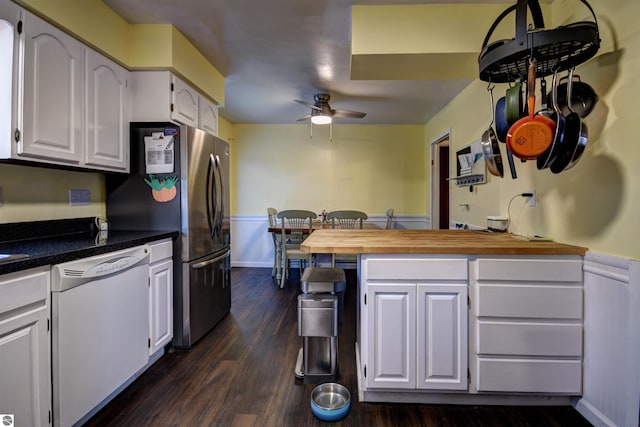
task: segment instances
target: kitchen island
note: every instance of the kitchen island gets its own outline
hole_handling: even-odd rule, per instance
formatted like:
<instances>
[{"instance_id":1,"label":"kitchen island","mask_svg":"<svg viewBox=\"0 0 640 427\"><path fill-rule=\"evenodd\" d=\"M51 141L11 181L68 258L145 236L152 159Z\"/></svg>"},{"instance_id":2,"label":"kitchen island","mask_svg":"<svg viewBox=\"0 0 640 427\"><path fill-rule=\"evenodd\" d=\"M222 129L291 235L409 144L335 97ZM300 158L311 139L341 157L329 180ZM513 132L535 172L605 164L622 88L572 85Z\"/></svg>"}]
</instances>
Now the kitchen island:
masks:
<instances>
[{"instance_id":1,"label":"kitchen island","mask_svg":"<svg viewBox=\"0 0 640 427\"><path fill-rule=\"evenodd\" d=\"M507 404L566 405L582 392L583 302L582 258L587 249L554 242L532 241L507 233L460 230L317 230L303 242L302 248L312 253L358 254L358 317L356 351L360 401L469 404Z\"/></svg>"}]
</instances>

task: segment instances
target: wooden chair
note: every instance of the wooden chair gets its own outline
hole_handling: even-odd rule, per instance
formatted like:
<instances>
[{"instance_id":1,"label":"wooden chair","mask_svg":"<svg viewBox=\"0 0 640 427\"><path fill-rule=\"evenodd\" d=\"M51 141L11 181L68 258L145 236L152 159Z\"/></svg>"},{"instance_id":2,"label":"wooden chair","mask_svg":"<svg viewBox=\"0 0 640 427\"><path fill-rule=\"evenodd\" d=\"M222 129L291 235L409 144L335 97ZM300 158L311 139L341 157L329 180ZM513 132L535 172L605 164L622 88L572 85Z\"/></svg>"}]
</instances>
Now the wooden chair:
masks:
<instances>
[{"instance_id":1,"label":"wooden chair","mask_svg":"<svg viewBox=\"0 0 640 427\"><path fill-rule=\"evenodd\" d=\"M328 214L327 218L331 223L331 228L336 228L337 223L341 229L363 229L363 220L366 220L368 217L366 213L360 211L352 210L340 210L338 211L333 211Z\"/></svg>"},{"instance_id":2,"label":"wooden chair","mask_svg":"<svg viewBox=\"0 0 640 427\"><path fill-rule=\"evenodd\" d=\"M387 218L386 229L390 229L393 228L393 222L394 210L395 209L391 208L387 210L386 214Z\"/></svg>"},{"instance_id":3,"label":"wooden chair","mask_svg":"<svg viewBox=\"0 0 640 427\"><path fill-rule=\"evenodd\" d=\"M327 218L331 223L331 228L338 228L337 225L341 229L363 229L363 221L367 219L368 217L366 213L360 211L350 210L331 211L327 216ZM333 254L332 255L332 267L335 267L337 261L343 264L349 264L355 269L357 265L357 255L345 254Z\"/></svg>"},{"instance_id":4,"label":"wooden chair","mask_svg":"<svg viewBox=\"0 0 640 427\"><path fill-rule=\"evenodd\" d=\"M312 254L305 252L300 249L300 245L305 238L305 235L311 232L313 221L317 216L314 212L305 210L285 210L278 212L277 217L281 220L282 258L282 270L280 287L283 288L286 281L289 277L290 260L298 260L301 275L302 277L303 263L305 260L307 266L311 266L312 260Z\"/></svg>"},{"instance_id":5,"label":"wooden chair","mask_svg":"<svg viewBox=\"0 0 640 427\"><path fill-rule=\"evenodd\" d=\"M271 276L274 277L275 275L278 279L280 278L281 268L281 241L282 241L280 233L271 233L273 241L274 247L274 258L272 272ZM276 227L278 222L277 215L278 211L274 208L267 208L269 224L269 227Z\"/></svg>"}]
</instances>

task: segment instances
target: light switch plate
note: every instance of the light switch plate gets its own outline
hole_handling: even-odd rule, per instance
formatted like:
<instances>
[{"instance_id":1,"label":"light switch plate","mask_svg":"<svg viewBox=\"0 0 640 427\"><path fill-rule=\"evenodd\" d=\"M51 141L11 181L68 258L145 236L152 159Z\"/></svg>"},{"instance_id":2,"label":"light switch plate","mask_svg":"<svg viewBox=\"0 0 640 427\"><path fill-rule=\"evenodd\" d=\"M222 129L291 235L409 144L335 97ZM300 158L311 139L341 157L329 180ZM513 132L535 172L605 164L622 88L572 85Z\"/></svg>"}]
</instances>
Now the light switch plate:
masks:
<instances>
[{"instance_id":1,"label":"light switch plate","mask_svg":"<svg viewBox=\"0 0 640 427\"><path fill-rule=\"evenodd\" d=\"M85 189L69 189L69 202L70 206L81 206L90 204L90 197L91 195L89 190Z\"/></svg>"}]
</instances>

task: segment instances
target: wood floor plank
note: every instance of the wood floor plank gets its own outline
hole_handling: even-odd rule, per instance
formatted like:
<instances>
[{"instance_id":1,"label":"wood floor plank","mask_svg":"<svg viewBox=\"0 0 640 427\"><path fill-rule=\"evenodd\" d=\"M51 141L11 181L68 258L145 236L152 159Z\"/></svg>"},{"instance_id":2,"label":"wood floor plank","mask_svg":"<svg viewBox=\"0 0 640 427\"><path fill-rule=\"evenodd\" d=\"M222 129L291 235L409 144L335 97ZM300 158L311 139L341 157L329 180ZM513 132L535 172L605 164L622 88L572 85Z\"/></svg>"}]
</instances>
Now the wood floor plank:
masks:
<instances>
[{"instance_id":1,"label":"wood floor plank","mask_svg":"<svg viewBox=\"0 0 640 427\"><path fill-rule=\"evenodd\" d=\"M208 334L188 351L181 350L168 353L152 366L110 403L84 425L89 426L214 426L255 427L310 426L448 426L585 427L591 425L571 407L521 407L454 405L379 404L358 402L354 343L356 339L356 276L354 271L347 270L348 289L345 295L344 323L339 326L338 363L338 381L348 387L352 395L352 408L345 419L331 424L318 421L311 412L309 401L314 384L305 384L294 376L294 367L302 340L297 335L297 296L299 292L299 275L294 268L290 281L284 289L280 289L270 275L272 269L234 268L232 272L232 311Z\"/></svg>"}]
</instances>

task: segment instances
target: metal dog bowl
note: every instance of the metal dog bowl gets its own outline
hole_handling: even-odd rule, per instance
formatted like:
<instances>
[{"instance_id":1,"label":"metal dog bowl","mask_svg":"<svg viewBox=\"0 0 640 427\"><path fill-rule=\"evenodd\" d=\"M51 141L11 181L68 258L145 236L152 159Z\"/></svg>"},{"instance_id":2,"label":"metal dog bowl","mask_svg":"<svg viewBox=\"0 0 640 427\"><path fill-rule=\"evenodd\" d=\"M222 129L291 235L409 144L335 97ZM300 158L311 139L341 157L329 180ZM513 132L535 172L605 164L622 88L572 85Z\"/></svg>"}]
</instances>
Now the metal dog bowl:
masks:
<instances>
[{"instance_id":1,"label":"metal dog bowl","mask_svg":"<svg viewBox=\"0 0 640 427\"><path fill-rule=\"evenodd\" d=\"M349 411L350 407L350 393L348 389L340 384L336 383L323 383L314 388L311 394L311 408L314 415L321 420L326 421L336 421L345 417Z\"/></svg>"}]
</instances>

